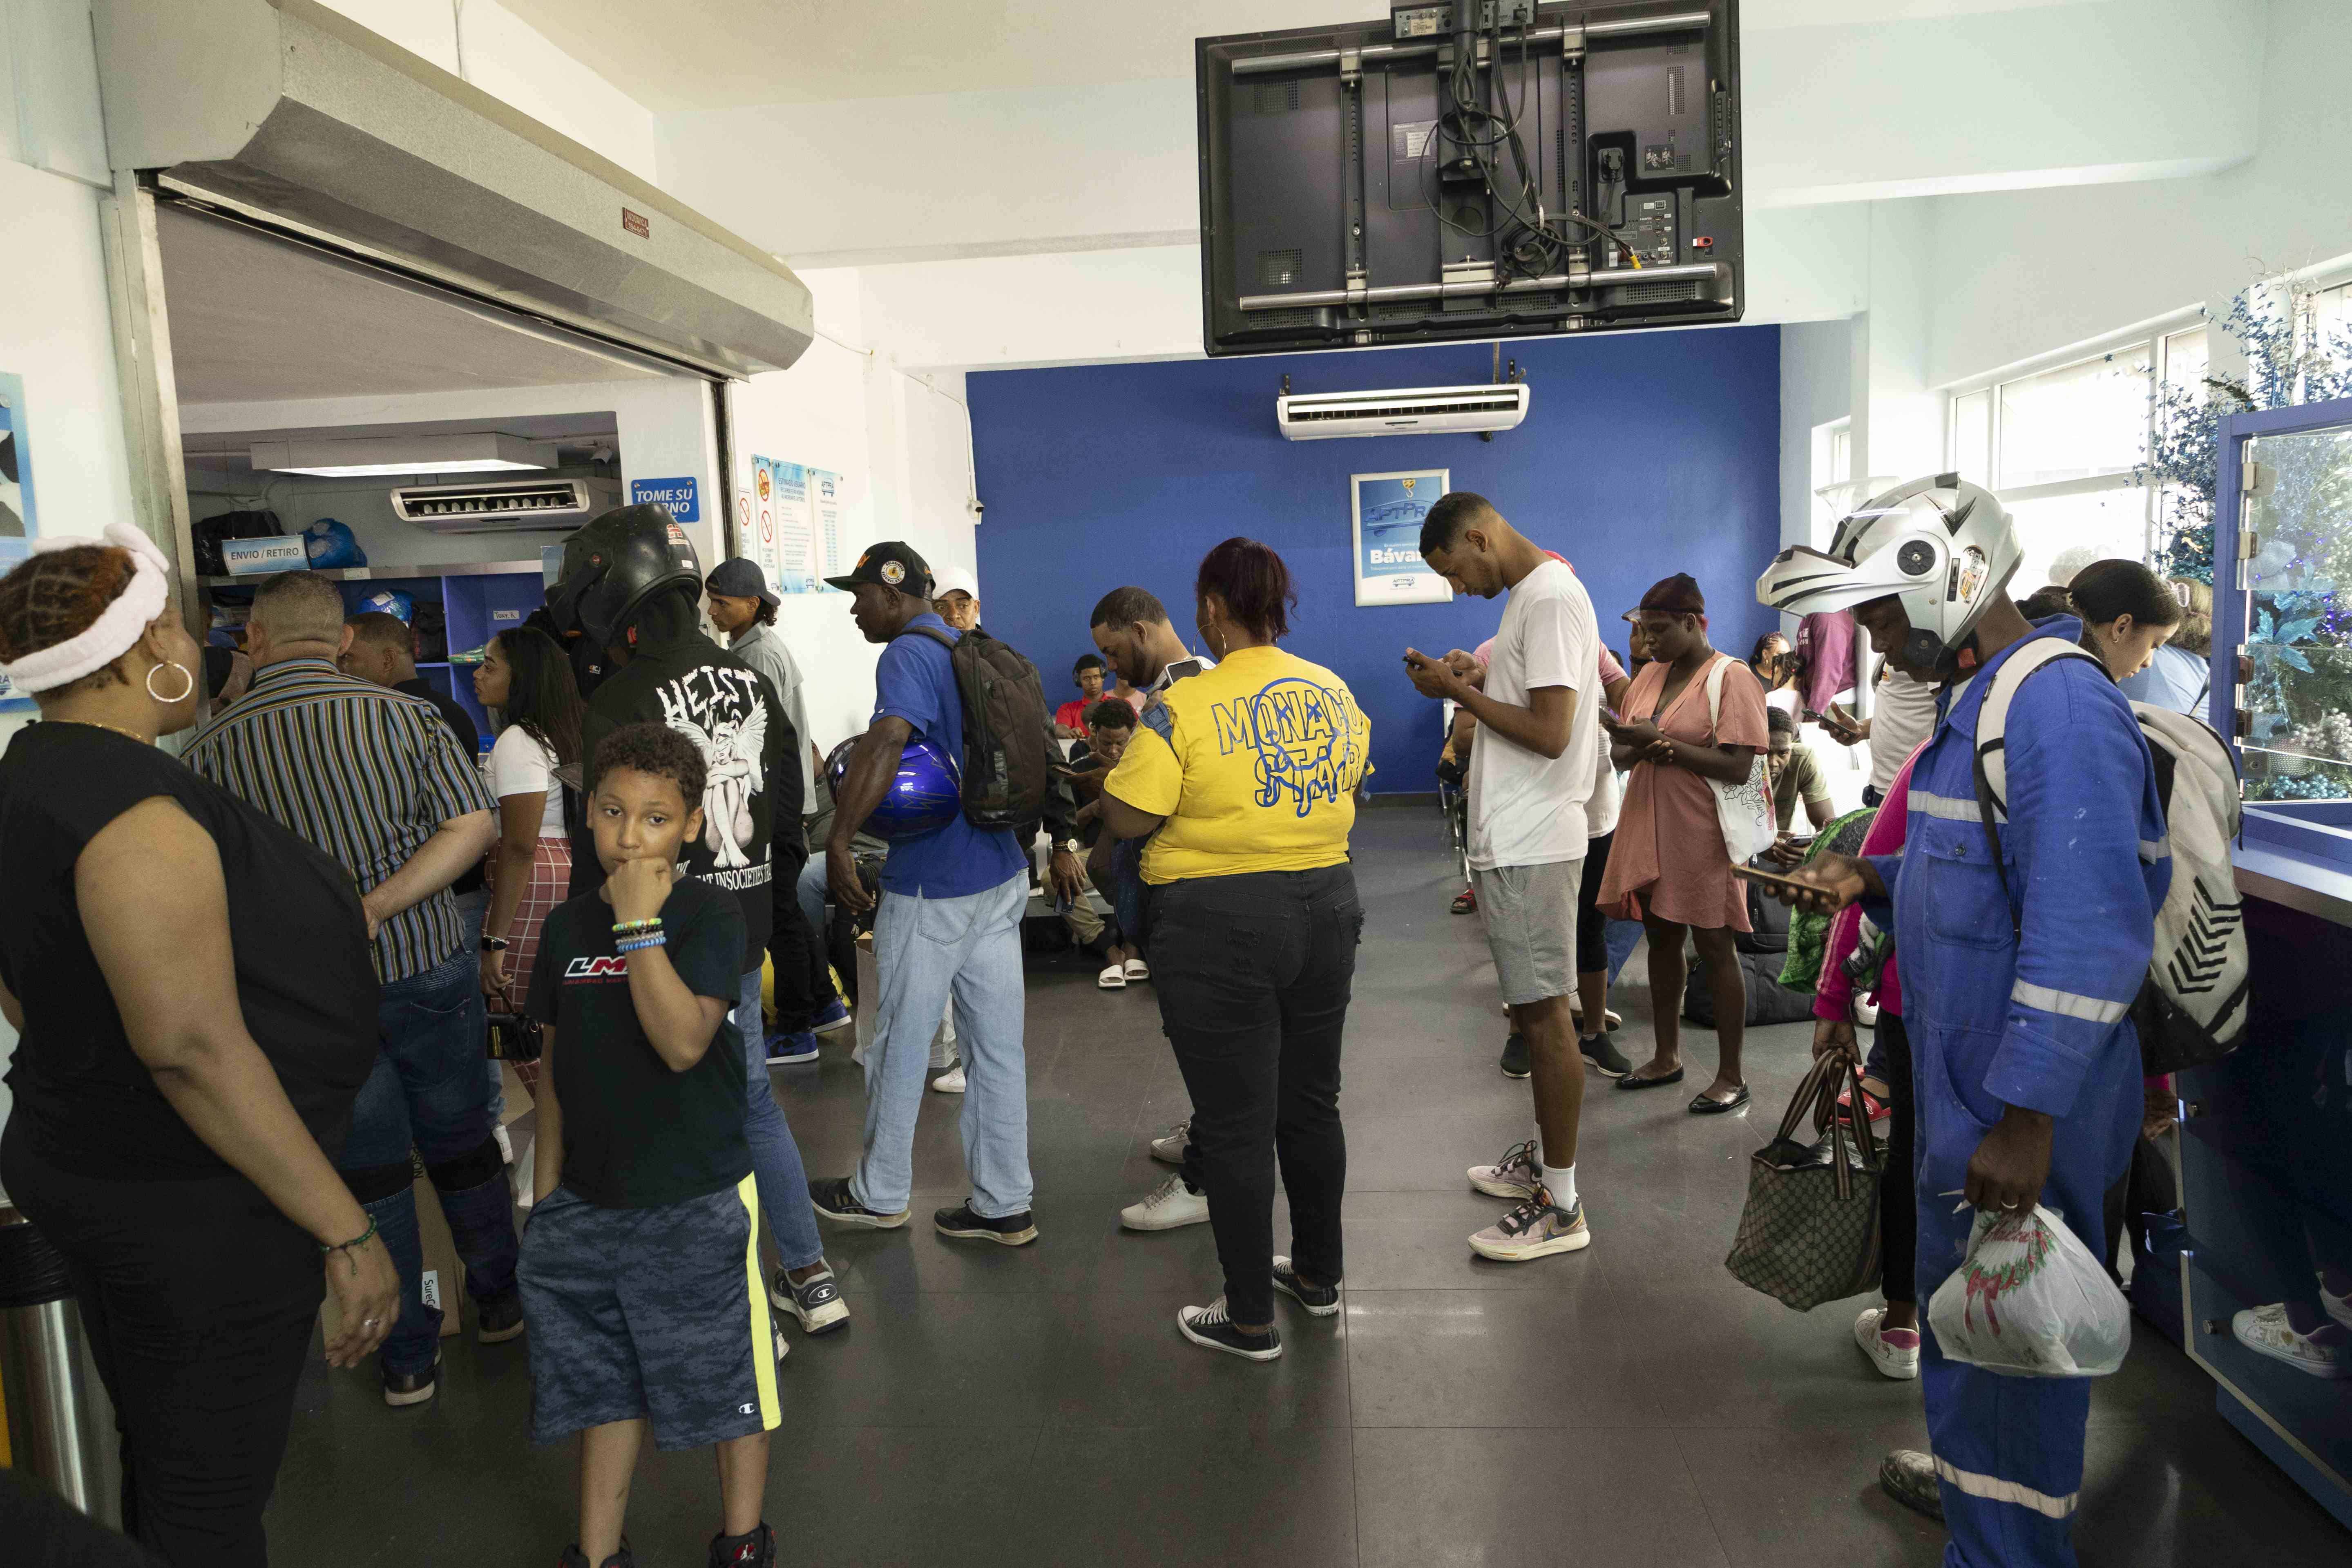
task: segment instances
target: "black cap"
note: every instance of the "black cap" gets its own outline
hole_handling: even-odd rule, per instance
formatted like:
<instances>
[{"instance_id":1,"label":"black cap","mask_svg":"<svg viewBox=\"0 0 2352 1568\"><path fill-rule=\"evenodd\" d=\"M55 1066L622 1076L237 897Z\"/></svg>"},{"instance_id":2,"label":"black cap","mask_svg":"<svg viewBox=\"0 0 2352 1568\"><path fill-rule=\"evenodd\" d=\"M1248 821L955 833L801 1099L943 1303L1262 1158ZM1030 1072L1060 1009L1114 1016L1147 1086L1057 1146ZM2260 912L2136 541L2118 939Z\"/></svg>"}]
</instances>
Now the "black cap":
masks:
<instances>
[{"instance_id":1,"label":"black cap","mask_svg":"<svg viewBox=\"0 0 2352 1568\"><path fill-rule=\"evenodd\" d=\"M925 560L903 542L881 542L867 548L849 574L824 579L828 586L850 592L859 584L873 584L928 600L931 595L932 574Z\"/></svg>"},{"instance_id":2,"label":"black cap","mask_svg":"<svg viewBox=\"0 0 2352 1568\"><path fill-rule=\"evenodd\" d=\"M780 605L780 596L770 588L761 569L753 562L740 557L724 561L709 574L705 585L708 593L713 595L734 598L755 598L771 607Z\"/></svg>"},{"instance_id":3,"label":"black cap","mask_svg":"<svg viewBox=\"0 0 2352 1568\"><path fill-rule=\"evenodd\" d=\"M1704 595L1694 578L1686 573L1677 573L1654 584L1643 595L1637 610L1626 613L1623 618L1631 622L1642 612L1660 612L1675 614L1706 614Z\"/></svg>"}]
</instances>

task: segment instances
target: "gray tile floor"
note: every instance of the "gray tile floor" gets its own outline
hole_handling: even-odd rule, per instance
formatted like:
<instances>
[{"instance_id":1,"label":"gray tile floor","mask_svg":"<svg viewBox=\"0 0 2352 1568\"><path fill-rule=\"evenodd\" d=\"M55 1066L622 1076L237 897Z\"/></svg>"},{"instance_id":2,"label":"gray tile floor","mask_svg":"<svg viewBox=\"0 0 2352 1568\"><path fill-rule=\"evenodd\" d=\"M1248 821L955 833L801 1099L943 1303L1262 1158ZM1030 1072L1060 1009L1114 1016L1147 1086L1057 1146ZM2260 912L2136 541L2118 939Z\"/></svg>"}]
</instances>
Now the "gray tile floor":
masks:
<instances>
[{"instance_id":1,"label":"gray tile floor","mask_svg":"<svg viewBox=\"0 0 2352 1568\"><path fill-rule=\"evenodd\" d=\"M1099 994L1087 964L1043 962L1032 971L1028 1037L1040 1242L1019 1251L946 1242L923 1225L830 1240L856 1317L846 1332L792 1342L767 1510L794 1563L1441 1564L1498 1562L1635 1565L1934 1564L1940 1533L1879 1496L1873 1477L1885 1447L1924 1443L1917 1387L1879 1380L1850 1342L1855 1303L1798 1315L1736 1284L1721 1267L1753 1150L1802 1070L1808 1032L1790 1026L1750 1037L1751 1113L1695 1120L1672 1092L1627 1097L1591 1079L1580 1173L1596 1238L1586 1252L1517 1268L1475 1259L1462 1240L1501 1208L1467 1189L1461 1173L1526 1133L1528 1090L1496 1072L1502 1022L1477 921L1446 914L1451 882L1433 812L1371 811L1359 825L1359 873L1370 911L1351 1021L1343 1108L1350 1136L1348 1311L1328 1322L1285 1311L1286 1357L1268 1367L1208 1355L1178 1338L1172 1314L1219 1289L1208 1227L1125 1237L1115 1212L1162 1178L1146 1140L1187 1109L1149 987ZM361 1373L310 1377L271 1521L279 1563L545 1564L572 1534L572 1453L530 1447L524 1347L481 1347L451 1338L443 1394L424 1409L388 1411ZM2079 1545L2085 1564L2344 1564L2352 1539L2214 1414L2210 1384L2165 1341L2144 1331L2124 1372L2097 1384ZM631 1534L646 1568L699 1563L717 1505L708 1458L649 1455L631 1504ZM856 1152L863 1090L843 1045L777 1082L814 1173L845 1172ZM955 1100L929 1096L918 1141L918 1216L962 1195ZM1637 958L1617 996L1628 1053L1645 1055L1649 1005ZM1695 1063L1711 1063L1712 1035L1691 1035Z\"/></svg>"}]
</instances>

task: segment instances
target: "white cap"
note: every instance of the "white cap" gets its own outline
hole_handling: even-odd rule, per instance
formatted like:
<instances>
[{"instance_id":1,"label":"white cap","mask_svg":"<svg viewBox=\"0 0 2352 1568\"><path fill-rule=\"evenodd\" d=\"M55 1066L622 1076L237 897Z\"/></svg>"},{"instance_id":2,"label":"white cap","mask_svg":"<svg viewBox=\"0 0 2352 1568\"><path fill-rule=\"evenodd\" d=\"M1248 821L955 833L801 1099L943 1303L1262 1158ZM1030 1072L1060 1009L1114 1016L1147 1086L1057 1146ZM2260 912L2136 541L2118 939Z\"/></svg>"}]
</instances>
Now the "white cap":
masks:
<instances>
[{"instance_id":1,"label":"white cap","mask_svg":"<svg viewBox=\"0 0 2352 1568\"><path fill-rule=\"evenodd\" d=\"M975 574L968 569L959 566L942 566L933 572L933 601L945 597L949 593L960 591L976 600L980 598Z\"/></svg>"}]
</instances>

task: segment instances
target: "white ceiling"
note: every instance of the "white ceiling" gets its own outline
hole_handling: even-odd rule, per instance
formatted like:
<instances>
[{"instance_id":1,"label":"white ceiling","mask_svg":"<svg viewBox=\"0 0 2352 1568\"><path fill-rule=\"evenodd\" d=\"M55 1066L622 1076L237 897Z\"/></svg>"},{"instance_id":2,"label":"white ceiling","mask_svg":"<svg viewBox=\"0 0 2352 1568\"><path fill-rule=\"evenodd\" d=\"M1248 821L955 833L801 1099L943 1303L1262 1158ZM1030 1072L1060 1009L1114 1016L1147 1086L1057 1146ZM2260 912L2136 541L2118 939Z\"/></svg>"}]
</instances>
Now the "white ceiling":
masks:
<instances>
[{"instance_id":1,"label":"white ceiling","mask_svg":"<svg viewBox=\"0 0 2352 1568\"><path fill-rule=\"evenodd\" d=\"M457 301L253 231L166 205L158 215L171 341L179 400L189 405L383 395L656 378L660 373L565 341L556 330Z\"/></svg>"},{"instance_id":2,"label":"white ceiling","mask_svg":"<svg viewBox=\"0 0 2352 1568\"><path fill-rule=\"evenodd\" d=\"M1386 0L504 0L505 6L646 107L662 111L1190 78L1196 37L1384 19ZM1745 0L1741 11L1744 30L1910 19L2085 3L2082 0Z\"/></svg>"}]
</instances>

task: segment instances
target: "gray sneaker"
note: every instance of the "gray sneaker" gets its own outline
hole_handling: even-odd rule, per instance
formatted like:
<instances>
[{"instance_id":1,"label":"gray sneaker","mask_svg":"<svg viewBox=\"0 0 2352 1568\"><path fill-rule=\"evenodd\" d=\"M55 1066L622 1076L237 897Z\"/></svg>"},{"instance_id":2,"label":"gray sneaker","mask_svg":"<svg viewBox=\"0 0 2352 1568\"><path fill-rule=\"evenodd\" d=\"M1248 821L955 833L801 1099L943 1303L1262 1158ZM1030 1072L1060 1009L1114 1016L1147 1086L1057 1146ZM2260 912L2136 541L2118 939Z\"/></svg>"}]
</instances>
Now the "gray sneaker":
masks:
<instances>
[{"instance_id":1,"label":"gray sneaker","mask_svg":"<svg viewBox=\"0 0 2352 1568\"><path fill-rule=\"evenodd\" d=\"M1882 1464L1879 1479L1883 1490L1896 1502L1940 1523L1945 1519L1936 1463L1929 1454L1913 1450L1899 1450L1889 1453Z\"/></svg>"},{"instance_id":2,"label":"gray sneaker","mask_svg":"<svg viewBox=\"0 0 2352 1568\"><path fill-rule=\"evenodd\" d=\"M1604 1077L1621 1079L1631 1070L1631 1063L1606 1034L1580 1037L1579 1045L1581 1057Z\"/></svg>"},{"instance_id":3,"label":"gray sneaker","mask_svg":"<svg viewBox=\"0 0 2352 1568\"><path fill-rule=\"evenodd\" d=\"M1529 1198L1539 1189L1541 1179L1535 1143L1531 1139L1514 1145L1494 1164L1471 1167L1465 1172L1473 1187L1491 1196L1517 1199Z\"/></svg>"},{"instance_id":4,"label":"gray sneaker","mask_svg":"<svg viewBox=\"0 0 2352 1568\"><path fill-rule=\"evenodd\" d=\"M785 1270L777 1270L769 1288L772 1305L793 1315L806 1334L820 1334L845 1325L850 1316L835 1277L828 1268L805 1280L795 1284Z\"/></svg>"},{"instance_id":5,"label":"gray sneaker","mask_svg":"<svg viewBox=\"0 0 2352 1568\"><path fill-rule=\"evenodd\" d=\"M1541 1186L1496 1225L1469 1237L1470 1247L1482 1256L1497 1261L1517 1262L1581 1249L1591 1243L1580 1199L1573 1211L1563 1211L1553 1205L1548 1191Z\"/></svg>"}]
</instances>

